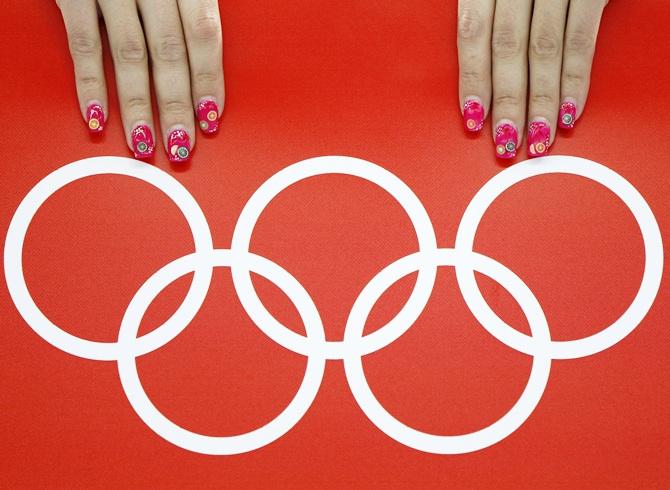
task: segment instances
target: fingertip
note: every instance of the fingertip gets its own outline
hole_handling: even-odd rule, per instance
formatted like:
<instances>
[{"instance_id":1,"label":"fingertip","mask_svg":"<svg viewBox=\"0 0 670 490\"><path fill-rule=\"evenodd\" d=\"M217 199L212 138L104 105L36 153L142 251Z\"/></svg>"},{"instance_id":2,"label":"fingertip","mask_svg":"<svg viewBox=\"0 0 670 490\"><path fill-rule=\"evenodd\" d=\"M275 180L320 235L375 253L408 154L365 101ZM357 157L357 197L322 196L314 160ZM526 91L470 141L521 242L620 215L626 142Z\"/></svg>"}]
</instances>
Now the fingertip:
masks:
<instances>
[{"instance_id":1,"label":"fingertip","mask_svg":"<svg viewBox=\"0 0 670 490\"><path fill-rule=\"evenodd\" d=\"M222 105L218 103L214 97L206 96L200 99L197 104L195 110L198 121L198 126L203 133L207 135L213 135L218 131L220 123Z\"/></svg>"},{"instance_id":2,"label":"fingertip","mask_svg":"<svg viewBox=\"0 0 670 490\"><path fill-rule=\"evenodd\" d=\"M93 134L99 134L103 132L105 128L107 119L106 113L101 102L97 100L91 100L86 103L86 108L84 114L84 119L90 133Z\"/></svg>"},{"instance_id":3,"label":"fingertip","mask_svg":"<svg viewBox=\"0 0 670 490\"><path fill-rule=\"evenodd\" d=\"M486 116L486 111L484 106L480 97L476 96L467 96L461 108L463 119L464 129L469 132L473 133L477 133L482 130Z\"/></svg>"},{"instance_id":4,"label":"fingertip","mask_svg":"<svg viewBox=\"0 0 670 490\"><path fill-rule=\"evenodd\" d=\"M569 97L565 97L562 102L560 107L559 114L558 124L561 129L573 129L577 120L577 114L578 110L577 103L576 99Z\"/></svg>"},{"instance_id":5,"label":"fingertip","mask_svg":"<svg viewBox=\"0 0 670 490\"><path fill-rule=\"evenodd\" d=\"M168 130L165 141L166 141L165 148L168 154L169 160L174 163L181 163L190 160L194 144L194 138L189 133L183 125L175 125Z\"/></svg>"},{"instance_id":6,"label":"fingertip","mask_svg":"<svg viewBox=\"0 0 670 490\"><path fill-rule=\"evenodd\" d=\"M495 152L497 158L504 159L511 159L516 156L518 149L520 137L518 127L512 120L503 118L499 120L495 125L494 134Z\"/></svg>"},{"instance_id":7,"label":"fingertip","mask_svg":"<svg viewBox=\"0 0 670 490\"><path fill-rule=\"evenodd\" d=\"M153 157L155 150L155 142L152 127L144 121L138 121L133 127L130 133L130 138L129 147L133 152L136 159L146 160Z\"/></svg>"}]
</instances>

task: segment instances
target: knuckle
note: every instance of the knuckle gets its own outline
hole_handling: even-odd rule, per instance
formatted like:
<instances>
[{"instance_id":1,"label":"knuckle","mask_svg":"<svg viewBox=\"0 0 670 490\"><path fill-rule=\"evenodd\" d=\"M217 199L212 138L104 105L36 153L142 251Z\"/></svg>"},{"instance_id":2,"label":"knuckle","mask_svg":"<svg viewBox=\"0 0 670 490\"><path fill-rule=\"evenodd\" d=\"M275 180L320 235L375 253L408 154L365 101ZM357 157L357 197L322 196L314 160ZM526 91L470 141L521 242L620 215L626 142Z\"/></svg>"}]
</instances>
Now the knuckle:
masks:
<instances>
[{"instance_id":1,"label":"knuckle","mask_svg":"<svg viewBox=\"0 0 670 490\"><path fill-rule=\"evenodd\" d=\"M557 105L556 98L550 95L542 93L535 93L530 96L530 103L532 106L551 107Z\"/></svg>"},{"instance_id":2,"label":"knuckle","mask_svg":"<svg viewBox=\"0 0 670 490\"><path fill-rule=\"evenodd\" d=\"M119 45L116 51L118 61L129 64L134 63L141 63L146 61L147 54L144 40L138 35L133 35L125 38Z\"/></svg>"},{"instance_id":3,"label":"knuckle","mask_svg":"<svg viewBox=\"0 0 670 490\"><path fill-rule=\"evenodd\" d=\"M161 102L161 111L166 114L173 115L179 115L188 114L192 111L192 107L190 103L181 100L172 99Z\"/></svg>"},{"instance_id":4,"label":"knuckle","mask_svg":"<svg viewBox=\"0 0 670 490\"><path fill-rule=\"evenodd\" d=\"M459 40L464 41L472 40L478 38L483 32L484 23L479 13L471 8L466 8L459 14L457 31Z\"/></svg>"},{"instance_id":5,"label":"knuckle","mask_svg":"<svg viewBox=\"0 0 670 490\"><path fill-rule=\"evenodd\" d=\"M90 33L83 31L74 31L69 38L69 48L73 57L86 57L101 54L101 45L98 39Z\"/></svg>"},{"instance_id":6,"label":"knuckle","mask_svg":"<svg viewBox=\"0 0 670 490\"><path fill-rule=\"evenodd\" d=\"M494 105L500 107L520 107L522 103L521 97L516 95L510 94L495 94L493 100Z\"/></svg>"},{"instance_id":7,"label":"knuckle","mask_svg":"<svg viewBox=\"0 0 670 490\"><path fill-rule=\"evenodd\" d=\"M208 84L219 82L220 78L218 74L213 72L199 72L194 75L194 83L199 85Z\"/></svg>"},{"instance_id":8,"label":"knuckle","mask_svg":"<svg viewBox=\"0 0 670 490\"><path fill-rule=\"evenodd\" d=\"M512 25L504 25L494 30L492 41L492 52L494 57L503 59L514 58L523 53L523 44L520 36L516 31Z\"/></svg>"},{"instance_id":9,"label":"knuckle","mask_svg":"<svg viewBox=\"0 0 670 490\"><path fill-rule=\"evenodd\" d=\"M186 55L186 50L182 37L172 34L165 34L160 39L157 44L154 55L154 58L162 62L170 63L174 63L185 59Z\"/></svg>"},{"instance_id":10,"label":"knuckle","mask_svg":"<svg viewBox=\"0 0 670 490\"><path fill-rule=\"evenodd\" d=\"M123 102L125 109L130 110L134 112L141 113L149 113L151 105L149 99L145 97L139 96L133 96L135 97L130 97Z\"/></svg>"},{"instance_id":11,"label":"knuckle","mask_svg":"<svg viewBox=\"0 0 670 490\"><path fill-rule=\"evenodd\" d=\"M575 31L567 34L565 45L565 49L567 53L572 54L582 55L590 53L593 49L595 45L595 40L593 36L587 33L587 30L579 29Z\"/></svg>"},{"instance_id":12,"label":"knuckle","mask_svg":"<svg viewBox=\"0 0 670 490\"><path fill-rule=\"evenodd\" d=\"M579 85L577 86L585 85L587 81L587 77L584 73L580 73L569 71L563 72L563 79L562 83L565 85L574 85L572 86Z\"/></svg>"},{"instance_id":13,"label":"knuckle","mask_svg":"<svg viewBox=\"0 0 670 490\"><path fill-rule=\"evenodd\" d=\"M76 79L76 83L78 87L85 89L96 89L100 88L103 84L102 79L97 76L90 75L88 76L78 76Z\"/></svg>"},{"instance_id":14,"label":"knuckle","mask_svg":"<svg viewBox=\"0 0 670 490\"><path fill-rule=\"evenodd\" d=\"M532 56L537 59L555 59L561 54L561 44L557 35L549 31L545 31L535 36L531 39L530 50Z\"/></svg>"},{"instance_id":15,"label":"knuckle","mask_svg":"<svg viewBox=\"0 0 670 490\"><path fill-rule=\"evenodd\" d=\"M462 82L469 84L475 85L484 83L486 81L484 75L481 71L477 70L468 69L464 69L460 71L460 77Z\"/></svg>"},{"instance_id":16,"label":"knuckle","mask_svg":"<svg viewBox=\"0 0 670 490\"><path fill-rule=\"evenodd\" d=\"M191 27L191 31L195 39L203 42L214 43L220 41L221 33L219 17L212 12L204 11L197 16L192 22Z\"/></svg>"}]
</instances>

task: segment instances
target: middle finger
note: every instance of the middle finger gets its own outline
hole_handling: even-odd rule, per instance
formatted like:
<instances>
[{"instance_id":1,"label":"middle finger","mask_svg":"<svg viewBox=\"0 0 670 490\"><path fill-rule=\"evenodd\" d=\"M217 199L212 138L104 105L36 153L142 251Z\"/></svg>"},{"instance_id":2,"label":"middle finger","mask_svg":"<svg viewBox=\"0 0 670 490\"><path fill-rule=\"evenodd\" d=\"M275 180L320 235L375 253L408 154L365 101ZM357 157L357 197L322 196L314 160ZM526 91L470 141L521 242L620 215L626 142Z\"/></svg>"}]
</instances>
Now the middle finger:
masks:
<instances>
[{"instance_id":1,"label":"middle finger","mask_svg":"<svg viewBox=\"0 0 670 490\"><path fill-rule=\"evenodd\" d=\"M497 0L496 4L492 42L493 119L494 123L494 138L496 146L496 155L501 158L513 158L516 154L521 138L520 130L525 126L527 87L528 55L528 42L532 4L532 0Z\"/></svg>"},{"instance_id":2,"label":"middle finger","mask_svg":"<svg viewBox=\"0 0 670 490\"><path fill-rule=\"evenodd\" d=\"M139 0L139 6L143 21L153 69L154 83L160 114L161 127L168 156L171 162L183 162L189 159L195 141L194 118L191 100L190 78L187 54L179 11L176 0Z\"/></svg>"}]
</instances>

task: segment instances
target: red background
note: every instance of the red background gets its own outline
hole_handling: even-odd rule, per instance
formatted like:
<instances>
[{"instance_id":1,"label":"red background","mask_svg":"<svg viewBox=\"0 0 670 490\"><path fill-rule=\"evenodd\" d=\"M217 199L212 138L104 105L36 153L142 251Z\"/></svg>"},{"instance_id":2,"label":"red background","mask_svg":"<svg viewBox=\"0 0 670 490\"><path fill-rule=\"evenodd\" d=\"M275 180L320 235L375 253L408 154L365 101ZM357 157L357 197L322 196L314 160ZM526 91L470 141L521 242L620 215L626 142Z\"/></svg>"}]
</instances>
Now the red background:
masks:
<instances>
[{"instance_id":1,"label":"red background","mask_svg":"<svg viewBox=\"0 0 670 490\"><path fill-rule=\"evenodd\" d=\"M618 345L589 358L554 362L547 390L533 415L517 432L491 448L461 456L436 456L409 449L381 433L362 413L348 390L341 361L329 361L316 402L294 429L268 447L240 456L214 457L186 452L159 438L136 416L121 390L115 363L90 361L64 354L39 338L18 315L4 286L0 291L2 311L1 348L0 486L283 486L560 487L661 487L668 477L670 376L668 283L664 280L656 302L642 324ZM456 0L337 2L294 0L288 2L222 1L227 102L219 136L199 139L191 165L173 168L162 153L152 163L176 177L197 198L211 226L215 247L228 248L235 222L245 202L264 180L291 163L317 155L344 154L376 161L404 180L422 200L435 226L439 246L452 246L461 214L478 189L502 168L493 156L488 124L481 138L468 138L462 130L457 100ZM140 285L163 264L193 250L187 226L174 205L157 190L131 178L105 176L79 181L56 193L37 214L27 234L24 257L28 286L44 313L68 331L90 339L114 341L125 306ZM572 339L593 333L622 314L637 290L643 267L642 240L631 213L611 192L583 178L550 175L523 182L505 193L487 212L476 238L476 250L505 263L527 283L544 307L554 339ZM363 360L366 373L377 398L401 421L423 430L451 435L477 429L496 420L512 406L526 382L531 359L500 344L476 323L456 288L453 269L441 268L431 302L415 326L397 342ZM216 436L254 429L273 418L292 397L301 380L305 359L274 344L252 325L236 299L228 269L217 269L209 297L193 324L170 344L137 360L148 394L166 415L187 428ZM668 147L670 11L665 0L611 2L603 22L588 106L573 135L560 134L551 152L585 157L608 165L629 180L650 203L665 237L670 226ZM376 186L351 177L325 176L298 183L272 201L255 230L251 249L275 261L299 279L317 304L330 339L340 339L348 311L361 288L384 266L417 248L410 223L397 203ZM3 3L0 129L2 134L0 227L4 233L21 198L45 175L71 161L98 155L127 155L115 98L111 65L107 62L111 104L109 126L102 138L90 139L78 112L64 30L53 2L12 0ZM144 332L173 312L188 286L187 277L165 291L146 314ZM501 316L526 329L518 307L496 283L480 280L488 301ZM408 295L411 276L392 289L373 311L368 332L393 315ZM264 301L282 321L296 323L294 310L276 289L257 279Z\"/></svg>"}]
</instances>

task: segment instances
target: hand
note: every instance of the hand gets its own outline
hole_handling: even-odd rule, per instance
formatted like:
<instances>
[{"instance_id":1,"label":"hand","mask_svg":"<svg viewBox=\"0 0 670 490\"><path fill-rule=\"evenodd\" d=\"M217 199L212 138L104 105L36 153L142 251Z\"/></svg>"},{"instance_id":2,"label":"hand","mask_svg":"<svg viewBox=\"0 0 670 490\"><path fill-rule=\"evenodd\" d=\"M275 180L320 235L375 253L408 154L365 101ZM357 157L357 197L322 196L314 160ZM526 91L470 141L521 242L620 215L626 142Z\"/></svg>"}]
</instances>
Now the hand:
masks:
<instances>
[{"instance_id":1,"label":"hand","mask_svg":"<svg viewBox=\"0 0 670 490\"><path fill-rule=\"evenodd\" d=\"M149 78L149 59L152 67L153 82L160 114L160 125L166 150L172 162L188 161L195 142L194 109L200 129L207 134L217 131L224 100L221 23L217 0L56 0L63 16L74 66L77 91L81 111L91 133L103 132L108 115L107 95L98 18L98 7L105 23L114 64L122 119L128 145L137 158L150 158L154 151L154 129Z\"/></svg>"},{"instance_id":2,"label":"hand","mask_svg":"<svg viewBox=\"0 0 670 490\"><path fill-rule=\"evenodd\" d=\"M528 152L531 157L541 156L547 153L556 135L556 126L570 130L583 112L589 90L591 69L601 17L608 0L459 0L458 13L458 44L460 75L459 94L466 130L474 132L480 131L493 101L493 133L496 155L501 158L513 158L522 140L522 132L528 119Z\"/></svg>"}]
</instances>

